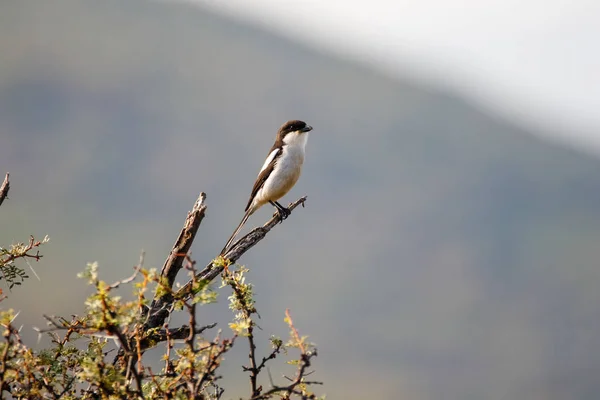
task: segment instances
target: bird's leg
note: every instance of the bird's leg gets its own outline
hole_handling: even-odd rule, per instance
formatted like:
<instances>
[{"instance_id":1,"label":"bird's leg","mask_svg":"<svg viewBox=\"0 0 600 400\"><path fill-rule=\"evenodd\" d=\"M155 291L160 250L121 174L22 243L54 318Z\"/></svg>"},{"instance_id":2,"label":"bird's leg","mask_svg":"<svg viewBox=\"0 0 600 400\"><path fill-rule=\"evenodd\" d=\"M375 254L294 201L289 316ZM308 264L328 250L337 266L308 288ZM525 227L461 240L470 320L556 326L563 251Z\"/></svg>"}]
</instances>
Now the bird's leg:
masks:
<instances>
[{"instance_id":1,"label":"bird's leg","mask_svg":"<svg viewBox=\"0 0 600 400\"><path fill-rule=\"evenodd\" d=\"M283 206L279 203L276 201L270 201L271 204L276 208L279 215L281 221L282 221L288 217L291 213L291 211L287 208Z\"/></svg>"},{"instance_id":2,"label":"bird's leg","mask_svg":"<svg viewBox=\"0 0 600 400\"><path fill-rule=\"evenodd\" d=\"M276 211L273 215L273 216L277 215L279 218L279 220L280 224L283 220L283 215L280 210L276 202L270 201L268 202L273 205L276 209Z\"/></svg>"}]
</instances>

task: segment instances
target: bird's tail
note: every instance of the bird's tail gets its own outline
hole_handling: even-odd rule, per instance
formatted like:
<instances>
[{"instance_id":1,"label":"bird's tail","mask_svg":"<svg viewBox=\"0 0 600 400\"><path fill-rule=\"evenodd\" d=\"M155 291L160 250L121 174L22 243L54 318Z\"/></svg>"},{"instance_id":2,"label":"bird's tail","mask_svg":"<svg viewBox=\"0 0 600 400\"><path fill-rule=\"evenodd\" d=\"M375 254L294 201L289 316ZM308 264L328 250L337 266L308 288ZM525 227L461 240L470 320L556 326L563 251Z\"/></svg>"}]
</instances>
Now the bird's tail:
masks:
<instances>
[{"instance_id":1,"label":"bird's tail","mask_svg":"<svg viewBox=\"0 0 600 400\"><path fill-rule=\"evenodd\" d=\"M240 223L231 236L228 240L223 249L221 250L220 255L223 256L230 246L235 238L246 222L252 213L252 208L250 208L249 207Z\"/></svg>"}]
</instances>

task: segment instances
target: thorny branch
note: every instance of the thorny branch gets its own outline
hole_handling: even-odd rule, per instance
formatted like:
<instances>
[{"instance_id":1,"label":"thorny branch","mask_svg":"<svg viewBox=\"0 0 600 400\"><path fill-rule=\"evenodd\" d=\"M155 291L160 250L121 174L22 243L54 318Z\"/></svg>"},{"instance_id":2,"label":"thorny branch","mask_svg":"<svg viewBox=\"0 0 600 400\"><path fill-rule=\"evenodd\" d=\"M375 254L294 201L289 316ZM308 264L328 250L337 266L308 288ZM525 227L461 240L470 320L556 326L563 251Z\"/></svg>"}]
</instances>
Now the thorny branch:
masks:
<instances>
[{"instance_id":1,"label":"thorny branch","mask_svg":"<svg viewBox=\"0 0 600 400\"><path fill-rule=\"evenodd\" d=\"M286 309L286 320L290 328L293 346L298 347L301 353L295 378L284 377L291 383L286 386L279 386L272 384L272 388L258 395L253 395L250 400L258 400L271 398L271 396L277 394L281 395L283 393L282 399L289 399L292 394L298 395L303 399L317 399L315 395L306 391L302 386L313 385L321 385L323 382L313 381L306 381L305 378L313 372L306 372L311 365L311 359L317 356L316 349L308 350L304 342L304 338L301 337L294 325L288 309Z\"/></svg>"},{"instance_id":2,"label":"thorny branch","mask_svg":"<svg viewBox=\"0 0 600 400\"><path fill-rule=\"evenodd\" d=\"M39 254L39 250L36 250L34 254L32 250L39 247L50 240L47 236L41 241L36 241L31 235L28 244L20 243L11 245L8 249L0 247L0 279L4 279L11 289L15 285L20 285L23 280L28 277L24 270L16 266L14 262L19 259L24 259L35 276L39 278L33 267L28 261L30 258L38 262L43 256Z\"/></svg>"},{"instance_id":3,"label":"thorny branch","mask_svg":"<svg viewBox=\"0 0 600 400\"><path fill-rule=\"evenodd\" d=\"M257 313L252 296L252 285L244 282L241 278L241 272L232 273L228 268L223 271L223 280L233 289L233 296L230 300L232 305L231 308L242 313L235 318L242 321L247 330L246 335L248 339L249 349L249 356L250 367L243 366L243 370L250 372L250 376L251 396L253 397L260 394L261 388L257 386L258 375L260 371L257 366L256 357L256 348L254 334L255 323L252 318L253 314Z\"/></svg>"},{"instance_id":4,"label":"thorny branch","mask_svg":"<svg viewBox=\"0 0 600 400\"><path fill-rule=\"evenodd\" d=\"M275 227L278 223L282 222L278 214L275 214L270 220L261 227L257 227L237 241L229 249L221 260L216 260L211 262L201 271L195 277L197 281L212 281L222 272L226 265L230 265L234 263L251 248L263 239L269 231ZM188 282L180 289L176 293L176 298L186 298L191 295L192 281ZM300 205L304 206L307 196L304 196L289 205L289 210L292 211Z\"/></svg>"},{"instance_id":5,"label":"thorny branch","mask_svg":"<svg viewBox=\"0 0 600 400\"><path fill-rule=\"evenodd\" d=\"M202 271L197 272L188 252L205 214L205 194L201 193L187 217L183 227L158 277L156 273L142 268L144 253L130 277L109 285L99 280L92 264L88 277L97 290L94 300L93 313L83 318L74 317L71 321L62 318L46 317L51 328L40 332L67 331L63 339L54 333L53 341L58 347L55 362L73 335L111 338L121 347L111 367L104 362L105 352L95 363L102 376L110 376L111 371L121 371L126 379L125 386L120 386L119 393L101 380L82 392L93 396L100 395L145 398L144 381L153 382L161 398L171 398L182 390L192 398L219 399L225 391L215 383L220 377L215 374L224 355L233 345L240 331L230 339L220 339L220 332L213 341L208 342L200 335L217 324L211 324L199 327L196 320L196 293L225 270L224 281L231 273L228 267L265 237L268 232L282 221L277 213L261 227L256 228L233 244L225 255L208 264ZM306 389L308 385L321 383L305 380L316 350L306 344L295 328L287 311L286 318L291 330L290 344L284 344L280 339L272 338L273 350L260 360L256 353L254 330L255 324L250 317L256 312L252 298L251 284L244 284L243 271L238 273L240 286L231 285L247 323L246 329L249 345L249 366L242 368L250 373L251 400L268 399L277 396L289 400L293 394L303 399L317 399ZM297 347L300 351L296 376L288 379L289 385L278 386L272 383L270 389L265 391L258 384L258 375L281 351L290 347ZM142 353L162 342L166 343L165 366L163 374L153 374L150 368L142 364ZM110 291L134 281L140 274L144 280L139 284L138 301L125 305L120 304L117 296L109 295ZM175 329L169 327L171 313L176 307L187 311L189 318L188 323ZM193 277L179 290L173 291L174 280L181 269L188 269ZM68 385L58 392L52 387L46 388L53 398L58 398L72 390L75 377L64 380ZM151 306L145 306L144 291L149 282L158 283ZM0 350L0 394L3 388L5 357ZM26 254L41 243L31 239L24 256L39 259L39 254ZM173 343L178 340L184 342L184 348L176 349L177 357L171 358ZM306 196L289 205L290 211L305 203ZM133 311L127 318L122 319L125 308ZM165 387L164 379L171 379ZM214 389L214 394L209 394L208 389Z\"/></svg>"},{"instance_id":6,"label":"thorny branch","mask_svg":"<svg viewBox=\"0 0 600 400\"><path fill-rule=\"evenodd\" d=\"M39 254L39 250L32 254L28 253L33 249L36 248L43 244L43 241L36 241L33 236L30 236L30 239L27 245L17 246L16 251L15 252L6 254L4 258L0 259L0 265L6 265L12 262L17 259L22 258L29 258L39 261L43 256Z\"/></svg>"},{"instance_id":7,"label":"thorny branch","mask_svg":"<svg viewBox=\"0 0 600 400\"><path fill-rule=\"evenodd\" d=\"M233 264L245 253L263 239L269 231L282 221L277 214L261 227L256 228L234 243L225 255L226 263L221 259L215 260L208 264L203 270L198 273L176 292L168 295L155 297L148 313L148 318L145 324L145 329L150 329L162 326L170 311L170 307L174 298L181 299L186 299L193 295L192 290L194 282L210 282L216 278L224 269L224 265ZM161 273L161 277L169 271L173 271L178 272L185 258L185 254L176 249L181 239L181 249L185 248L190 249L196 231L204 214L205 206L203 206L201 213L194 213L194 209L190 213L182 231ZM299 205L303 206L308 197L304 196L289 205L289 210L292 211ZM186 227L190 223L198 218L196 229L191 233L184 235ZM173 255L177 255L178 267L170 265ZM172 289L175 273L173 280L169 280L168 289Z\"/></svg>"},{"instance_id":8,"label":"thorny branch","mask_svg":"<svg viewBox=\"0 0 600 400\"><path fill-rule=\"evenodd\" d=\"M205 215L206 207L204 203L206 197L205 193L201 192L192 209L188 214L183 227L161 271L161 283L167 290L157 292L150 308L143 311L147 315L147 319L144 324L144 331L162 326L169 313L169 309L174 299L171 291L177 275L181 269L200 225Z\"/></svg>"},{"instance_id":9,"label":"thorny branch","mask_svg":"<svg viewBox=\"0 0 600 400\"><path fill-rule=\"evenodd\" d=\"M201 192L192 209L188 214L183 227L165 262L161 271L159 284L162 290L158 290L149 308L142 309L142 316L144 320L143 326L138 328L143 335L158 328L169 329L164 325L173 309L175 299L181 300L186 308L193 306L186 301L193 295L193 289L200 282L205 284L215 279L223 270L225 265L229 265L236 262L243 254L264 238L269 231L282 221L277 213L265 225L256 228L234 243L226 254L227 262L220 258L210 263L200 272L193 271L193 277L181 288L174 293L173 287L177 274L184 266L185 260L189 261L188 254L198 229L205 215L206 207L204 203L206 194ZM121 347L113 362L123 364L125 353L125 348ZM289 211L293 210L300 205L304 206L306 195L289 205ZM157 344L154 340L142 339L141 352L145 351L148 347ZM194 326L190 325L187 329L193 328L189 331L189 337L193 337ZM131 334L129 340L134 340L135 334ZM140 358L133 354L134 359Z\"/></svg>"}]
</instances>

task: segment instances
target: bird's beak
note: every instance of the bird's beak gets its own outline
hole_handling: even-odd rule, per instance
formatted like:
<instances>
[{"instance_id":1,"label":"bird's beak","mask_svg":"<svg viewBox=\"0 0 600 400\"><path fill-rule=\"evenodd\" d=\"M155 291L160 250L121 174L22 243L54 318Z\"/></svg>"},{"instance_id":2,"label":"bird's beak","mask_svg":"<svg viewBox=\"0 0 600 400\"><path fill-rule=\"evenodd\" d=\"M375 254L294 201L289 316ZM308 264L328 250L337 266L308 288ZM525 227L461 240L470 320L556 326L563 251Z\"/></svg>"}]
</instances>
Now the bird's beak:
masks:
<instances>
[{"instance_id":1,"label":"bird's beak","mask_svg":"<svg viewBox=\"0 0 600 400\"><path fill-rule=\"evenodd\" d=\"M310 125L306 125L302 130L302 132L308 132L312 130L313 129Z\"/></svg>"}]
</instances>

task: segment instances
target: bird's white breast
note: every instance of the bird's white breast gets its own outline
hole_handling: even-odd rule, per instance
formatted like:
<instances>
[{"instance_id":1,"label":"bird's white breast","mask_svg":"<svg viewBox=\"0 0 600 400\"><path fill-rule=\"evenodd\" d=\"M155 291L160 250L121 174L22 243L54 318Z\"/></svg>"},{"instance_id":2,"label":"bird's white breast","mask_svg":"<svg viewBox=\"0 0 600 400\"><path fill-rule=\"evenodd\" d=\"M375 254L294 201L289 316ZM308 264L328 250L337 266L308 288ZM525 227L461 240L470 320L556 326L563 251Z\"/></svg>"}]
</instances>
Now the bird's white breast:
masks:
<instances>
[{"instance_id":1,"label":"bird's white breast","mask_svg":"<svg viewBox=\"0 0 600 400\"><path fill-rule=\"evenodd\" d=\"M284 145L281 155L276 162L275 168L267 179L257 195L256 200L261 203L271 201L276 201L282 197L295 185L301 174L302 166L304 161L305 149L308 137L308 133L298 133L294 132L289 134L283 139ZM268 158L272 158L270 153Z\"/></svg>"}]
</instances>

